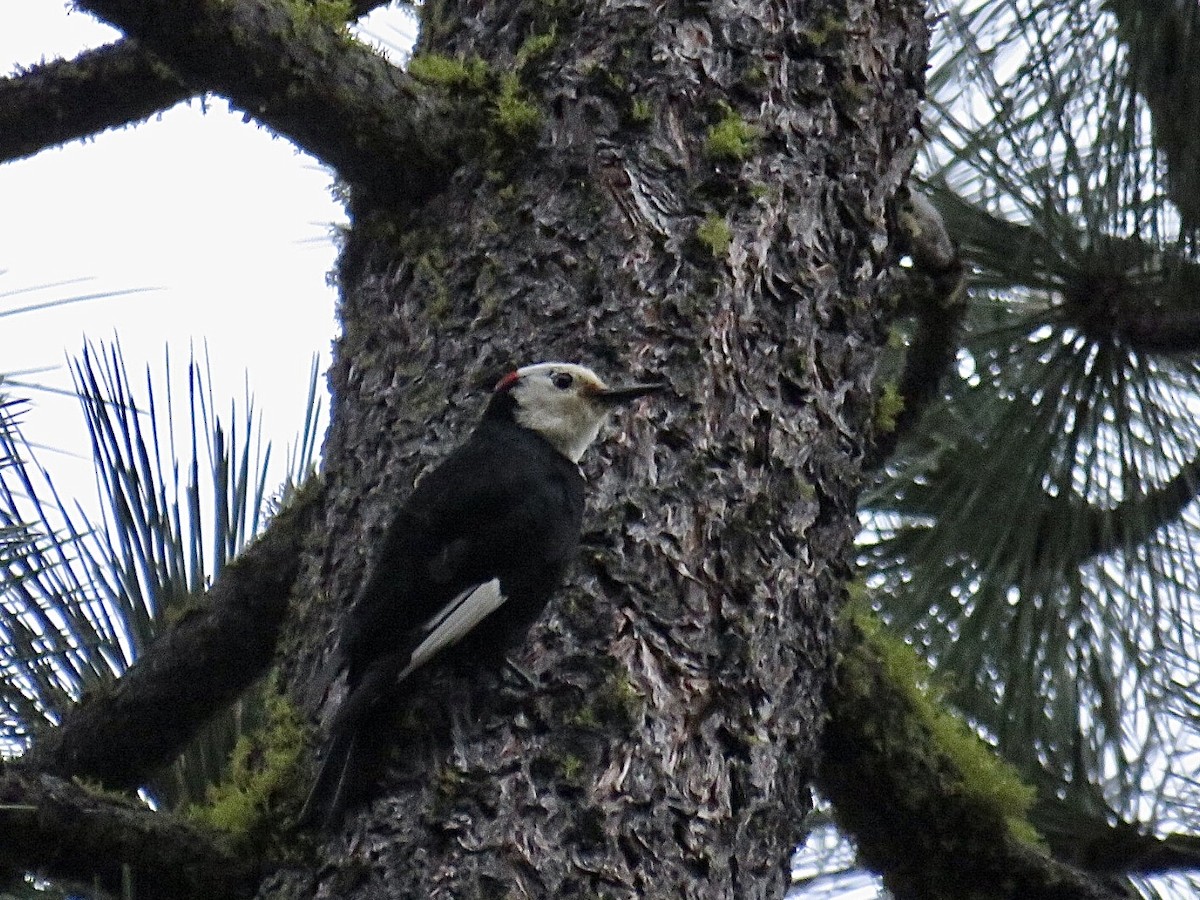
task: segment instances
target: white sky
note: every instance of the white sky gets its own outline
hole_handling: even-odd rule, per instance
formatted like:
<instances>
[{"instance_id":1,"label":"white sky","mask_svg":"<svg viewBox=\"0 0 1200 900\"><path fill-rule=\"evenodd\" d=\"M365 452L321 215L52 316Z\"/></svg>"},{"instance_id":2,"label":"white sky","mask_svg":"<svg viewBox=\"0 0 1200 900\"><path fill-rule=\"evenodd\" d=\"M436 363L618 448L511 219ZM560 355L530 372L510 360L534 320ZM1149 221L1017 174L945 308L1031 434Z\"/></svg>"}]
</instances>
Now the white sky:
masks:
<instances>
[{"instance_id":1,"label":"white sky","mask_svg":"<svg viewBox=\"0 0 1200 900\"><path fill-rule=\"evenodd\" d=\"M78 354L85 337L107 341L119 336L131 371L140 376L148 362L158 373L168 344L178 385L192 344L201 356L207 343L218 406L244 397L247 384L264 419L264 435L275 443L275 459L300 427L312 356L319 351L324 372L335 332L333 291L325 281L336 257L330 227L345 216L330 194L331 174L287 143L231 112L222 98L209 98L205 110L196 99L137 127L109 132L0 167L0 373L52 366L57 370L28 378L59 387L71 386L63 356ZM9 0L0 4L0 73L111 42L118 33L58 0ZM38 394L23 423L29 439L67 451L84 452L85 434L75 400ZM5 317L3 311L73 295L144 288L152 291ZM402 31L412 31L404 13L384 12L374 15L366 30L379 43L403 43ZM90 492L90 464L49 456L57 478L81 477ZM71 279L87 279L78 283L30 290Z\"/></svg>"}]
</instances>

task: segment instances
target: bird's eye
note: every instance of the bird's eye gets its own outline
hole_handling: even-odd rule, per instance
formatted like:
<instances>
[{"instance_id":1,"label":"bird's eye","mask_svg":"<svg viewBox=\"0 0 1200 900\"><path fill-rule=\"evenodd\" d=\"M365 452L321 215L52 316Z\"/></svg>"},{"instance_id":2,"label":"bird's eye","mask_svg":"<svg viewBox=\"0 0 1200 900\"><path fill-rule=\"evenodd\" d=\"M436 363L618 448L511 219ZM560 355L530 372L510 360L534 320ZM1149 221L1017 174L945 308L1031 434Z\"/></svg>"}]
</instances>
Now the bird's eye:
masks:
<instances>
[{"instance_id":1,"label":"bird's eye","mask_svg":"<svg viewBox=\"0 0 1200 900\"><path fill-rule=\"evenodd\" d=\"M556 372L551 377L553 385L560 390L568 390L572 385L574 380L571 374L563 372Z\"/></svg>"}]
</instances>

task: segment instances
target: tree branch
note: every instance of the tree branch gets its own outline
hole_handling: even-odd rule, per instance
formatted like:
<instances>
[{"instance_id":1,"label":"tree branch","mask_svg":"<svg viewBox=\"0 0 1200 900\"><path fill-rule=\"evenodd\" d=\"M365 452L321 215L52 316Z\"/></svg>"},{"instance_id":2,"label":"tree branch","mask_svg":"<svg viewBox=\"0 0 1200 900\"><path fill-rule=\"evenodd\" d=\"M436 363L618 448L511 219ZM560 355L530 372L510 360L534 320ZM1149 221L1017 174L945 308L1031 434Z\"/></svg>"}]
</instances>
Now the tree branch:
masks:
<instances>
[{"instance_id":1,"label":"tree branch","mask_svg":"<svg viewBox=\"0 0 1200 900\"><path fill-rule=\"evenodd\" d=\"M0 868L98 884L120 897L124 870L131 874L136 895L167 900L251 896L258 872L195 828L169 815L155 812L136 803L91 792L70 781L11 764L0 771Z\"/></svg>"},{"instance_id":2,"label":"tree branch","mask_svg":"<svg viewBox=\"0 0 1200 900\"><path fill-rule=\"evenodd\" d=\"M974 265L984 270L983 279L995 288L1028 287L1060 293L1065 320L1099 341L1121 340L1132 350L1148 353L1194 353L1200 350L1200 316L1193 301L1200 289L1200 265L1173 248L1165 248L1134 238L1109 236L1086 252L1080 251L1071 275L1023 277L1014 273L1061 273L1061 252L1037 228L1003 219L966 201L944 185L934 185L932 189L948 231Z\"/></svg>"},{"instance_id":3,"label":"tree branch","mask_svg":"<svg viewBox=\"0 0 1200 900\"><path fill-rule=\"evenodd\" d=\"M81 0L79 6L115 25L168 66L193 93L210 90L228 98L233 105L336 169L343 179L390 201L415 202L437 191L456 164L462 142L441 107L408 76L308 7L276 0L200 0L185 5L172 0Z\"/></svg>"},{"instance_id":4,"label":"tree branch","mask_svg":"<svg viewBox=\"0 0 1200 900\"><path fill-rule=\"evenodd\" d=\"M913 268L900 279L898 309L901 315L914 315L916 323L904 360L904 366L898 385L898 393L903 405L888 431L876 434L864 466L867 470L876 468L889 458L899 443L919 422L929 404L939 396L942 378L955 361L967 308L967 296L963 261L937 210L926 197L910 188L908 200L898 220L906 251L912 256Z\"/></svg>"},{"instance_id":5,"label":"tree branch","mask_svg":"<svg viewBox=\"0 0 1200 900\"><path fill-rule=\"evenodd\" d=\"M209 89L205 86L187 87L170 69L130 40L122 40L81 54L72 60L58 60L34 66L12 77L0 79L0 163L30 156L44 149L114 128L134 124ZM356 18L386 4L386 0L359 0L352 8Z\"/></svg>"},{"instance_id":6,"label":"tree branch","mask_svg":"<svg viewBox=\"0 0 1200 900\"><path fill-rule=\"evenodd\" d=\"M1193 309L1152 310L1146 311L1127 311L1123 317L1121 332L1134 348L1147 352L1171 353L1194 352L1200 349L1200 311ZM1194 294L1187 299L1194 301Z\"/></svg>"},{"instance_id":7,"label":"tree branch","mask_svg":"<svg viewBox=\"0 0 1200 900\"><path fill-rule=\"evenodd\" d=\"M1200 221L1200 141L1193 125L1200 113L1200 8L1191 0L1107 0L1105 5L1115 14L1118 24L1118 37L1127 47L1131 81L1150 111L1155 142L1167 161L1167 187L1186 228L1194 228Z\"/></svg>"},{"instance_id":8,"label":"tree branch","mask_svg":"<svg viewBox=\"0 0 1200 900\"><path fill-rule=\"evenodd\" d=\"M1045 835L1056 856L1091 872L1107 875L1156 875L1174 872L1200 870L1200 836L1185 834L1168 834L1161 837L1148 832L1136 824L1120 821L1114 825L1100 816L1079 815L1074 809L1065 810L1070 826L1062 828L1063 804L1056 804Z\"/></svg>"},{"instance_id":9,"label":"tree branch","mask_svg":"<svg viewBox=\"0 0 1200 900\"><path fill-rule=\"evenodd\" d=\"M207 607L185 618L157 641L115 685L109 694L90 697L70 712L58 728L47 728L23 759L24 765L54 774L95 779L111 788L132 789L176 756L197 728L210 716L230 702L269 667L298 566L303 540L323 508L323 488L309 483L272 522L264 534L225 569L207 594Z\"/></svg>"},{"instance_id":10,"label":"tree branch","mask_svg":"<svg viewBox=\"0 0 1200 900\"><path fill-rule=\"evenodd\" d=\"M1045 855L1033 845L1015 837L1003 802L980 788L992 775L981 766L968 773L963 766L964 753L950 751L944 734L917 698L912 683L916 669L896 660L909 649L889 647L878 635L869 636L855 623L845 628L836 683L829 696L831 718L827 726L818 781L821 791L833 802L839 823L855 838L863 861L881 876L899 900L973 897L1012 900L1113 900L1127 895Z\"/></svg>"},{"instance_id":11,"label":"tree branch","mask_svg":"<svg viewBox=\"0 0 1200 900\"><path fill-rule=\"evenodd\" d=\"M1160 487L1146 493L1132 496L1111 509L1101 509L1073 500L1067 501L1071 507L1064 514L1065 521L1084 524L1089 542L1078 563L1124 548L1144 543L1159 528L1177 520L1196 497L1200 481L1200 458L1195 458L1184 465L1176 475ZM1053 536L1046 535L1045 540L1053 542Z\"/></svg>"},{"instance_id":12,"label":"tree branch","mask_svg":"<svg viewBox=\"0 0 1200 900\"><path fill-rule=\"evenodd\" d=\"M69 61L62 60L38 65L18 75L0 80L0 161L8 161L32 155L45 148L142 120L187 99L192 93L170 71L132 43L127 41L88 51Z\"/></svg>"}]
</instances>

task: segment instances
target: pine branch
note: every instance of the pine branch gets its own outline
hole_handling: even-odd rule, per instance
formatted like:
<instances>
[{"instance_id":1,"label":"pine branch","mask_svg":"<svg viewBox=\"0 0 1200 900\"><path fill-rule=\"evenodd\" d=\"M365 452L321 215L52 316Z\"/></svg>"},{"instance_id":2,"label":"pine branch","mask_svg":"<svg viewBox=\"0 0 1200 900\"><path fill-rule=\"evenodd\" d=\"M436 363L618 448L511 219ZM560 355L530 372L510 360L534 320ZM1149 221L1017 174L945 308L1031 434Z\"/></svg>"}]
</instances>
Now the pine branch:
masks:
<instances>
[{"instance_id":1,"label":"pine branch","mask_svg":"<svg viewBox=\"0 0 1200 900\"><path fill-rule=\"evenodd\" d=\"M44 149L114 128L136 124L208 89L187 87L171 70L132 41L123 40L83 53L71 60L58 60L34 66L16 75L0 79L0 163L28 157ZM361 0L352 7L357 18L385 4L386 0Z\"/></svg>"},{"instance_id":2,"label":"pine branch","mask_svg":"<svg viewBox=\"0 0 1200 900\"><path fill-rule=\"evenodd\" d=\"M456 163L463 142L451 118L415 82L368 47L352 39L339 24L325 20L315 9L279 0L205 0L184 4L169 0L84 0L78 5L118 27L175 72L191 92L212 91L227 98L236 107L337 170L341 178L388 201L413 203L436 192Z\"/></svg>"},{"instance_id":3,"label":"pine branch","mask_svg":"<svg viewBox=\"0 0 1200 900\"><path fill-rule=\"evenodd\" d=\"M89 791L74 782L11 764L0 771L0 870L36 872L40 875L91 884L96 883L120 897L124 881L131 875L135 895L166 900L185 900L216 897L246 897L252 895L258 878L255 870L194 827L171 816L149 810L138 803Z\"/></svg>"},{"instance_id":4,"label":"pine branch","mask_svg":"<svg viewBox=\"0 0 1200 900\"><path fill-rule=\"evenodd\" d=\"M46 729L22 761L28 767L59 775L94 779L111 788L132 789L176 756L202 722L234 699L270 665L292 585L298 571L302 542L323 507L322 487L312 483L301 490L290 505L273 520L261 537L224 570L207 594L205 608L186 617L153 644L107 695L90 697L71 711L58 728Z\"/></svg>"},{"instance_id":5,"label":"pine branch","mask_svg":"<svg viewBox=\"0 0 1200 900\"><path fill-rule=\"evenodd\" d=\"M1176 872L1195 872L1200 870L1200 836L1185 834L1168 834L1161 837L1149 832L1134 824L1120 821L1113 825L1101 818L1083 818L1071 814L1069 828L1058 829L1047 833L1047 840L1056 855L1090 872L1107 875L1158 875Z\"/></svg>"},{"instance_id":6,"label":"pine branch","mask_svg":"<svg viewBox=\"0 0 1200 900\"><path fill-rule=\"evenodd\" d=\"M1060 499L1055 502L1063 504L1063 511L1040 528L1039 546L1061 544L1060 534L1052 533L1061 530L1061 522L1073 522L1088 539L1080 555L1072 564L1080 565L1090 559L1145 542L1160 528L1177 520L1196 497L1200 482L1200 459L1192 459L1172 478L1160 487L1146 493L1132 496L1110 509L1097 508L1074 499Z\"/></svg>"},{"instance_id":7,"label":"pine branch","mask_svg":"<svg viewBox=\"0 0 1200 900\"><path fill-rule=\"evenodd\" d=\"M126 41L85 52L69 62L61 60L36 66L18 75L0 80L0 162L33 155L42 149L107 130L141 121L190 97L192 93L168 69L130 42Z\"/></svg>"},{"instance_id":8,"label":"pine branch","mask_svg":"<svg viewBox=\"0 0 1200 900\"><path fill-rule=\"evenodd\" d=\"M1132 347L1145 352L1174 353L1193 353L1200 349L1200 311L1189 309L1153 310L1146 311L1134 311L1126 313L1122 318L1121 331Z\"/></svg>"},{"instance_id":9,"label":"pine branch","mask_svg":"<svg viewBox=\"0 0 1200 900\"><path fill-rule=\"evenodd\" d=\"M1127 895L1049 857L1014 834L1000 788L988 795L984 783L996 777L979 766L972 772L965 769L963 749L951 750L946 739L948 729L938 726L928 711L929 699L918 700L913 687L915 668L904 671L903 649L890 648L877 635L870 637L855 623L845 627L836 682L829 694L831 718L826 729L818 786L833 803L839 823L854 837L863 861L878 873L899 900L973 897L1000 900L1114 900Z\"/></svg>"},{"instance_id":10,"label":"pine branch","mask_svg":"<svg viewBox=\"0 0 1200 900\"><path fill-rule=\"evenodd\" d=\"M943 185L935 191L948 233L963 249L963 254L974 266L992 270L988 277L994 281L1007 275L1011 286L1043 286L1050 280L1046 272L1066 281L1057 286L1063 297L1064 320L1100 340L1120 339L1132 350L1147 353L1192 353L1200 351L1200 316L1193 301L1200 286L1200 266L1176 249L1159 247L1138 239L1108 236L1067 275L1055 246L1039 229L999 217L964 200Z\"/></svg>"},{"instance_id":11,"label":"pine branch","mask_svg":"<svg viewBox=\"0 0 1200 900\"><path fill-rule=\"evenodd\" d=\"M1119 38L1127 47L1131 80L1150 111L1155 143L1166 159L1168 189L1186 227L1194 228L1200 221L1200 142L1194 124L1200 115L1200 10L1192 0L1108 0L1106 5L1117 17Z\"/></svg>"},{"instance_id":12,"label":"pine branch","mask_svg":"<svg viewBox=\"0 0 1200 900\"><path fill-rule=\"evenodd\" d=\"M876 468L889 458L899 443L920 421L927 407L939 396L942 379L956 359L967 309L964 265L956 244L950 236L939 212L924 195L911 190L899 221L905 248L913 259L913 269L899 276L898 312L902 315L914 315L916 323L904 360L904 367L898 385L898 394L903 404L889 431L877 434L864 464L867 469Z\"/></svg>"}]
</instances>

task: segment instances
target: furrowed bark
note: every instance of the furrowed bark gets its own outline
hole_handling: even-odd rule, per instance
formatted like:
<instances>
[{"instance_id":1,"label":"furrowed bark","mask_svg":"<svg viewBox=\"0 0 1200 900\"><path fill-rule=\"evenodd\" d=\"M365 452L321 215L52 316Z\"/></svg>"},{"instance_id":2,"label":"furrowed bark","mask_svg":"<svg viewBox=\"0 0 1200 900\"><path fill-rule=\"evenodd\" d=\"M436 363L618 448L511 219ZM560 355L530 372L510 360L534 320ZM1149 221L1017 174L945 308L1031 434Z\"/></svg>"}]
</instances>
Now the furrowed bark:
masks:
<instances>
[{"instance_id":1,"label":"furrowed bark","mask_svg":"<svg viewBox=\"0 0 1200 900\"><path fill-rule=\"evenodd\" d=\"M12 764L0 768L0 870L36 872L40 876L103 887L115 896L122 896L123 883L131 883L135 896L153 897L157 900L194 900L217 897L232 898L251 896L257 877L256 871L196 828L134 802L97 794L72 782Z\"/></svg>"},{"instance_id":2,"label":"furrowed bark","mask_svg":"<svg viewBox=\"0 0 1200 900\"><path fill-rule=\"evenodd\" d=\"M187 616L160 638L106 694L92 696L70 711L58 727L44 729L22 761L24 767L64 776L96 780L113 789L134 789L178 754L189 739L209 717L233 700L268 669L311 524L319 517L324 495L318 483L301 488L292 503L271 522L264 534L227 567L207 594L205 607Z\"/></svg>"},{"instance_id":3,"label":"furrowed bark","mask_svg":"<svg viewBox=\"0 0 1200 900\"><path fill-rule=\"evenodd\" d=\"M392 205L416 204L441 188L455 165L465 139L443 107L432 102L414 81L366 46L353 40L339 24L325 21L311 6L279 0L205 0L184 4L169 0L81 0L79 6L113 24L166 64L193 91L212 91L226 97L233 105L334 168L342 178Z\"/></svg>"},{"instance_id":4,"label":"furrowed bark","mask_svg":"<svg viewBox=\"0 0 1200 900\"><path fill-rule=\"evenodd\" d=\"M447 190L403 220L360 200L341 265L343 333L331 375L334 398L324 461L330 481L326 552L309 560L298 591L305 598L283 640L281 678L298 702L321 692L324 650L386 520L421 471L463 436L485 399L469 387L516 365L547 359L582 360L610 376L663 376L672 390L626 414L585 466L591 485L585 550L572 578L515 659L530 680L486 674L453 653L415 677L378 739L393 748L374 803L351 814L309 873L282 873L262 889L274 896L638 896L778 898L809 796L832 656L832 619L848 571L859 471L891 262L889 202L905 176L924 62L925 30L921 3L832 3L815 12L775 3L555 5L508 0L485 5L448 2L426 20L424 49L462 60L478 54L509 89L482 158L459 168Z\"/></svg>"}]
</instances>

